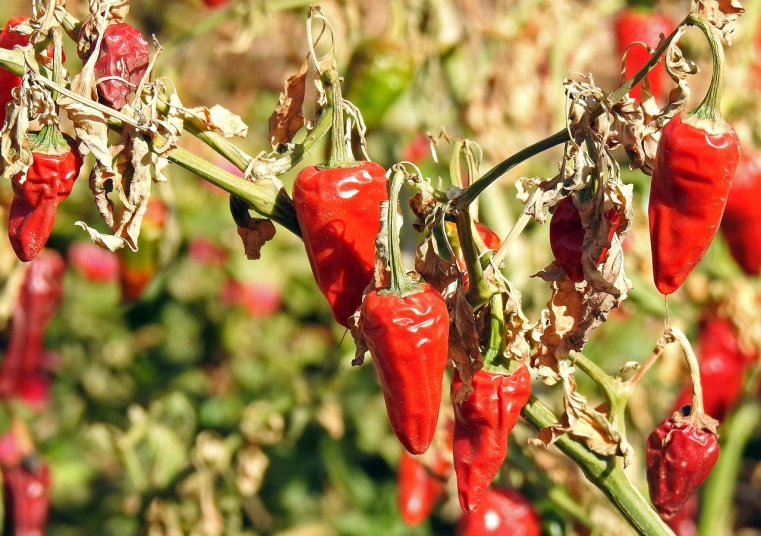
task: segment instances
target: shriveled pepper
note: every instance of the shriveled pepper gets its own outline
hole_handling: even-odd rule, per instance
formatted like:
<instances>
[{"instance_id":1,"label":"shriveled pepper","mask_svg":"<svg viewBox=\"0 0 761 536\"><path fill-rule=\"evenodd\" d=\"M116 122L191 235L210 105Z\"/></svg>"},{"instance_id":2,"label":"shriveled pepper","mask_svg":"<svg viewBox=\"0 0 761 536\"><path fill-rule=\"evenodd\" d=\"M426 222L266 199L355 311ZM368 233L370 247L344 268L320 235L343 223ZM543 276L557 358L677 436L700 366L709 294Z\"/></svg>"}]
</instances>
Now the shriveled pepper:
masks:
<instances>
[{"instance_id":1,"label":"shriveled pepper","mask_svg":"<svg viewBox=\"0 0 761 536\"><path fill-rule=\"evenodd\" d=\"M728 197L720 228L723 236L729 247L732 256L739 266L748 275L755 276L761 274L761 213L756 205L757 200L761 199L761 155L750 151L744 151L735 175Z\"/></svg>"},{"instance_id":2,"label":"shriveled pepper","mask_svg":"<svg viewBox=\"0 0 761 536\"><path fill-rule=\"evenodd\" d=\"M400 189L404 181L402 172L394 172L390 185L390 197L384 217L387 226L389 249L386 261L390 271L390 282L387 287L370 291L362 302L359 326L377 369L391 426L404 447L412 454L421 454L427 450L432 441L438 418L442 391L442 382L448 353L449 319L447 306L441 295L427 283L415 283L403 268L399 241L397 208Z\"/></svg>"},{"instance_id":3,"label":"shriveled pepper","mask_svg":"<svg viewBox=\"0 0 761 536\"><path fill-rule=\"evenodd\" d=\"M488 490L481 506L477 512L463 515L457 523L456 536L484 536L488 535L533 536L538 536L542 535L541 520L537 511L527 498L517 491L504 488L495 488Z\"/></svg>"},{"instance_id":4,"label":"shriveled pepper","mask_svg":"<svg viewBox=\"0 0 761 536\"><path fill-rule=\"evenodd\" d=\"M331 155L326 165L304 168L294 182L293 201L308 258L317 284L330 305L335 320L344 327L348 327L348 320L361 304L363 292L373 278L375 253L374 239L380 228L380 202L388 198L385 170L374 162L355 162L346 152L343 136L344 130L341 108L340 83L334 71L328 71L328 86L333 110Z\"/></svg>"},{"instance_id":5,"label":"shriveled pepper","mask_svg":"<svg viewBox=\"0 0 761 536\"><path fill-rule=\"evenodd\" d=\"M718 107L723 86L723 50L714 29L703 19L696 18L694 23L703 30L710 42L714 60L711 84L703 101L698 108L689 114L682 113L673 118L663 129L659 143L652 177L649 207L649 221L655 285L662 294L667 295L678 289L705 254L719 227L740 155L740 144L735 131L721 117Z\"/></svg>"},{"instance_id":6,"label":"shriveled pepper","mask_svg":"<svg viewBox=\"0 0 761 536\"><path fill-rule=\"evenodd\" d=\"M41 368L44 352L44 335L48 324L57 311L63 294L63 278L65 270L65 262L59 254L51 250L44 250L28 267L19 293L12 310L12 320L8 348L0 370L0 396L5 397L35 394L28 391L46 382ZM32 398L25 396L21 398Z\"/></svg>"},{"instance_id":7,"label":"shriveled pepper","mask_svg":"<svg viewBox=\"0 0 761 536\"><path fill-rule=\"evenodd\" d=\"M100 102L119 111L127 103L130 95L134 93L144 76L149 64L149 45L139 30L126 23L116 23L108 26L104 32L98 59L95 65L95 75L98 82L97 88Z\"/></svg>"},{"instance_id":8,"label":"shriveled pepper","mask_svg":"<svg viewBox=\"0 0 761 536\"><path fill-rule=\"evenodd\" d=\"M466 400L459 404L455 403L454 457L460 505L464 512L471 514L477 510L504 461L507 454L508 436L518 420L520 412L527 402L531 391L531 377L526 367L520 363L518 369L508 375L498 368L477 371L472 380L472 391ZM463 385L459 373L455 371L451 392L453 400Z\"/></svg>"},{"instance_id":9,"label":"shriveled pepper","mask_svg":"<svg viewBox=\"0 0 761 536\"><path fill-rule=\"evenodd\" d=\"M119 278L123 302L131 302L139 299L158 270L159 250L162 239L168 211L166 204L158 198L151 198L148 203L141 228L139 249L135 252L124 248L118 251L119 269Z\"/></svg>"},{"instance_id":10,"label":"shriveled pepper","mask_svg":"<svg viewBox=\"0 0 761 536\"><path fill-rule=\"evenodd\" d=\"M579 210L575 207L571 195L560 201L555 207L550 224L550 246L556 260L568 278L574 282L581 282L585 280L582 261L584 238L585 234ZM604 217L611 223L608 239L612 240L620 222L620 216L613 207L604 213ZM598 265L604 261L609 250L604 247L597 259Z\"/></svg>"},{"instance_id":11,"label":"shriveled pepper","mask_svg":"<svg viewBox=\"0 0 761 536\"><path fill-rule=\"evenodd\" d=\"M45 534L50 504L51 475L48 465L42 460L35 456L27 459L19 466L3 469L3 480L8 518L8 526L12 527L14 536L37 536Z\"/></svg>"},{"instance_id":12,"label":"shriveled pepper","mask_svg":"<svg viewBox=\"0 0 761 536\"><path fill-rule=\"evenodd\" d=\"M641 45L633 45L626 51L627 47L632 43L639 42L645 43L650 49L658 46L661 34L668 36L676 26L668 17L662 14L632 7L627 7L617 14L614 21L614 28L619 55L623 55L626 50L625 75L628 80L650 60L650 53ZM657 97L663 94L666 72L663 62L652 69L647 77L653 95ZM641 88L638 84L629 91L629 95L636 100L640 100Z\"/></svg>"},{"instance_id":13,"label":"shriveled pepper","mask_svg":"<svg viewBox=\"0 0 761 536\"><path fill-rule=\"evenodd\" d=\"M33 161L25 176L22 172L12 178L14 196L9 213L8 232L10 241L15 253L20 260L27 262L35 258L47 241L52 230L58 205L69 196L75 181L79 174L83 161L75 141L67 135L62 134L55 125L46 125L40 132L29 135Z\"/></svg>"}]
</instances>

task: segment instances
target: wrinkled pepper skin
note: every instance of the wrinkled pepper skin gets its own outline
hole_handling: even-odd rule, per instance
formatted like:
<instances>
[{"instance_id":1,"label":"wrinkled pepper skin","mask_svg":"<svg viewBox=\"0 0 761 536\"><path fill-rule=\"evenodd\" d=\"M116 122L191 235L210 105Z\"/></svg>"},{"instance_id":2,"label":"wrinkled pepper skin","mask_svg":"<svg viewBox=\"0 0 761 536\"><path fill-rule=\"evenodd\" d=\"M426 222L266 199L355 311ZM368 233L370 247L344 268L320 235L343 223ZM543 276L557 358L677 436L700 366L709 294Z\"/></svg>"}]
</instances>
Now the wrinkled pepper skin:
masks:
<instances>
[{"instance_id":1,"label":"wrinkled pepper skin","mask_svg":"<svg viewBox=\"0 0 761 536\"><path fill-rule=\"evenodd\" d=\"M758 276L761 272L761 212L756 205L757 200L761 199L761 155L745 152L741 159L727 199L727 203L721 223L721 232L728 245L733 258L744 272L750 276Z\"/></svg>"},{"instance_id":2,"label":"wrinkled pepper skin","mask_svg":"<svg viewBox=\"0 0 761 536\"><path fill-rule=\"evenodd\" d=\"M662 294L669 295L680 287L705 254L719 227L740 155L739 141L732 127L720 119L714 122L714 134L709 133L694 122L694 117L686 119L680 114L673 118L664 128L659 142L651 184L649 207L649 221L655 285Z\"/></svg>"},{"instance_id":3,"label":"wrinkled pepper skin","mask_svg":"<svg viewBox=\"0 0 761 536\"><path fill-rule=\"evenodd\" d=\"M21 466L4 469L3 475L8 517L8 526L12 528L12 535L17 536L41 536L45 534L50 502L51 477L50 470L47 464L36 459L33 467L28 467Z\"/></svg>"},{"instance_id":4,"label":"wrinkled pepper skin","mask_svg":"<svg viewBox=\"0 0 761 536\"><path fill-rule=\"evenodd\" d=\"M14 196L9 213L8 231L10 242L19 260L29 262L37 256L47 242L54 224L58 205L69 196L83 164L83 159L74 140L66 135L61 135L66 145L50 152L43 148L33 149L33 161L24 181L21 173L13 177L12 184Z\"/></svg>"},{"instance_id":5,"label":"wrinkled pepper skin","mask_svg":"<svg viewBox=\"0 0 761 536\"><path fill-rule=\"evenodd\" d=\"M398 490L397 502L402 519L409 526L417 526L426 520L445 493L445 480L436 474L419 460L403 450L400 459L397 478Z\"/></svg>"},{"instance_id":6,"label":"wrinkled pepper skin","mask_svg":"<svg viewBox=\"0 0 761 536\"><path fill-rule=\"evenodd\" d=\"M513 490L501 488L495 488L488 491L478 512L463 515L457 523L456 536L538 536L542 534L540 517L533 505L520 493Z\"/></svg>"},{"instance_id":7,"label":"wrinkled pepper skin","mask_svg":"<svg viewBox=\"0 0 761 536\"><path fill-rule=\"evenodd\" d=\"M12 51L15 46L25 46L29 44L29 37L12 32L11 29L28 20L28 18L23 16L15 16L10 19L0 33L0 48ZM10 72L0 68L0 125L5 122L6 112L6 106L12 99L12 90L21 85L21 78Z\"/></svg>"},{"instance_id":8,"label":"wrinkled pepper skin","mask_svg":"<svg viewBox=\"0 0 761 536\"><path fill-rule=\"evenodd\" d=\"M431 444L438 419L442 390L442 382L448 354L449 319L447 305L439 293L428 284L423 284L420 291L403 296L383 292L376 289L368 293L362 303L360 325L378 373L391 426L400 441L407 451L416 455L424 453Z\"/></svg>"},{"instance_id":9,"label":"wrinkled pepper skin","mask_svg":"<svg viewBox=\"0 0 761 536\"><path fill-rule=\"evenodd\" d=\"M128 98L135 90L140 83L149 65L149 45L139 30L126 23L110 24L104 33L98 59L95 65L95 75L97 80L101 80L97 86L100 102L114 109L119 110L128 102ZM124 80L120 80L111 77L117 77Z\"/></svg>"},{"instance_id":10,"label":"wrinkled pepper skin","mask_svg":"<svg viewBox=\"0 0 761 536\"><path fill-rule=\"evenodd\" d=\"M634 42L643 42L651 48L657 47L660 40L660 34L667 36L674 30L675 25L669 18L661 14L644 12L628 8L620 12L614 20L614 28L618 51L621 56L629 45ZM645 48L640 45L634 45L627 52L625 71L626 80L630 78L649 61L650 55ZM656 97L663 95L665 87L666 75L664 63L662 61L650 71L647 77L651 87L652 94ZM628 93L631 97L639 101L641 93L641 88L639 84Z\"/></svg>"},{"instance_id":11,"label":"wrinkled pepper skin","mask_svg":"<svg viewBox=\"0 0 761 536\"><path fill-rule=\"evenodd\" d=\"M672 417L660 424L647 439L646 453L647 478L651 501L662 518L666 520L675 517L711 472L719 456L719 446L716 434L706 429L696 427L688 422L678 422ZM685 406L682 410L682 415L687 415L690 406Z\"/></svg>"},{"instance_id":12,"label":"wrinkled pepper skin","mask_svg":"<svg viewBox=\"0 0 761 536\"><path fill-rule=\"evenodd\" d=\"M378 126L386 113L411 83L418 64L414 54L409 47L395 41L381 38L362 42L353 53L348 71L351 75L347 80L346 97L359 108L367 127L373 128Z\"/></svg>"},{"instance_id":13,"label":"wrinkled pepper skin","mask_svg":"<svg viewBox=\"0 0 761 536\"><path fill-rule=\"evenodd\" d=\"M344 327L348 327L348 320L362 303L363 292L373 278L375 257L375 238L380 229L380 203L388 198L385 170L375 162L362 162L353 167L332 169L328 168L308 167L301 171L294 182L293 201L308 258L317 284L330 306L335 320Z\"/></svg>"},{"instance_id":14,"label":"wrinkled pepper skin","mask_svg":"<svg viewBox=\"0 0 761 536\"><path fill-rule=\"evenodd\" d=\"M0 370L0 397L19 396L43 380L41 368L44 352L43 345L46 326L58 310L63 293L63 278L65 270L65 262L59 254L51 250L44 250L29 266L17 298L13 306L8 348Z\"/></svg>"},{"instance_id":15,"label":"wrinkled pepper skin","mask_svg":"<svg viewBox=\"0 0 761 536\"><path fill-rule=\"evenodd\" d=\"M569 196L560 201L556 206L550 222L550 246L556 260L568 278L572 281L578 283L584 281L582 258L583 254L583 245L585 233L580 213ZM612 208L605 213L606 218L612 225L607 239L612 240L614 236L620 221L620 215ZM596 261L598 265L604 261L609 249L604 248Z\"/></svg>"},{"instance_id":16,"label":"wrinkled pepper skin","mask_svg":"<svg viewBox=\"0 0 761 536\"><path fill-rule=\"evenodd\" d=\"M508 375L480 370L475 373L472 382L473 391L463 403L454 405L455 424L454 429L454 466L457 477L458 495L461 508L467 514L471 514L477 510L504 461L507 454L508 436L518 420L520 412L527 402L531 391L531 377L527 368L522 365L516 371ZM452 399L464 384L456 370L451 386Z\"/></svg>"}]
</instances>

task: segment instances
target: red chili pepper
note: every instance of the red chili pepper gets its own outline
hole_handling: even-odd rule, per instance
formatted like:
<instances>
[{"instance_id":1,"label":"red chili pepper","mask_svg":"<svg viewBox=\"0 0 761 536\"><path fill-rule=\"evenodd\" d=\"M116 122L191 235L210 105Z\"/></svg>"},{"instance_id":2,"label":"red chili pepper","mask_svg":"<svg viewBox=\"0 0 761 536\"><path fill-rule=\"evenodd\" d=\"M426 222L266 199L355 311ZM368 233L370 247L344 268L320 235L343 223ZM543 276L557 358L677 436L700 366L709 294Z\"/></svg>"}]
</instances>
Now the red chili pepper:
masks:
<instances>
[{"instance_id":1,"label":"red chili pepper","mask_svg":"<svg viewBox=\"0 0 761 536\"><path fill-rule=\"evenodd\" d=\"M27 46L29 43L29 36L18 34L11 31L11 29L20 24L29 20L26 16L15 16L10 19L0 33L0 48L12 51L15 46ZM6 70L0 68L0 124L4 123L6 115L6 105L13 99L12 94L12 90L21 85L21 78Z\"/></svg>"},{"instance_id":2,"label":"red chili pepper","mask_svg":"<svg viewBox=\"0 0 761 536\"><path fill-rule=\"evenodd\" d=\"M534 507L523 495L516 491L502 488L494 488L488 490L481 506L477 512L463 515L457 525L456 536L484 536L488 535L541 536L541 520L538 513Z\"/></svg>"},{"instance_id":3,"label":"red chili pepper","mask_svg":"<svg viewBox=\"0 0 761 536\"><path fill-rule=\"evenodd\" d=\"M44 250L28 267L24 280L13 308L8 349L0 371L0 396L18 396L33 387L21 385L27 382L35 382L37 377L41 375L41 364L44 354L43 345L45 332L47 325L58 309L63 292L63 278L65 270L65 262L59 254L51 250Z\"/></svg>"},{"instance_id":4,"label":"red chili pepper","mask_svg":"<svg viewBox=\"0 0 761 536\"><path fill-rule=\"evenodd\" d=\"M46 243L53 228L58 204L68 197L84 161L73 139L63 134L54 126L46 126L40 132L30 136L33 161L25 177L21 174L14 176L12 183L14 195L9 214L8 233L11 244L18 258L26 263L34 259Z\"/></svg>"},{"instance_id":5,"label":"red chili pepper","mask_svg":"<svg viewBox=\"0 0 761 536\"><path fill-rule=\"evenodd\" d=\"M118 250L119 269L119 279L122 292L122 301L127 302L138 300L158 270L159 249L165 225L168 209L164 202L157 198L150 198L142 223L139 248L136 252L126 249Z\"/></svg>"},{"instance_id":6,"label":"red chili pepper","mask_svg":"<svg viewBox=\"0 0 761 536\"><path fill-rule=\"evenodd\" d=\"M374 239L380 229L380 203L388 198L385 170L374 162L354 162L345 154L342 115L334 111L331 155L327 166L307 167L298 174L293 187L293 201L302 236L315 280L330 306L335 320L344 327L348 327L348 320L361 304L363 292L373 278L375 257ZM330 85L335 100L340 103L340 88L337 80ZM332 108L339 110L340 104Z\"/></svg>"},{"instance_id":7,"label":"red chili pepper","mask_svg":"<svg viewBox=\"0 0 761 536\"><path fill-rule=\"evenodd\" d=\"M45 532L50 504L51 475L49 467L43 460L34 459L25 461L21 466L3 469L3 477L9 521L8 526L12 527L14 536L42 536Z\"/></svg>"},{"instance_id":8,"label":"red chili pepper","mask_svg":"<svg viewBox=\"0 0 761 536\"><path fill-rule=\"evenodd\" d=\"M649 207L649 218L655 285L666 296L678 289L705 254L718 229L740 154L739 140L732 127L719 118L714 120L701 120L694 116L688 118L678 115L664 127L658 147L655 165L652 177Z\"/></svg>"},{"instance_id":9,"label":"red chili pepper","mask_svg":"<svg viewBox=\"0 0 761 536\"><path fill-rule=\"evenodd\" d=\"M68 249L67 256L71 265L85 277L89 281L96 283L106 283L117 280L119 276L119 268L118 257L113 253L89 242L79 242L71 245Z\"/></svg>"},{"instance_id":10,"label":"red chili pepper","mask_svg":"<svg viewBox=\"0 0 761 536\"><path fill-rule=\"evenodd\" d=\"M619 54L623 55L627 47L633 42L643 42L652 49L658 46L660 39L660 34L667 36L672 32L675 26L671 20L663 14L642 12L631 8L627 8L618 13L614 21L614 27ZM642 45L633 45L626 53L625 75L628 80L650 60L650 54ZM666 74L664 63L662 62L651 70L647 77L653 95L657 97L663 94L663 84ZM632 98L640 100L641 89L638 84L629 93Z\"/></svg>"},{"instance_id":11,"label":"red chili pepper","mask_svg":"<svg viewBox=\"0 0 761 536\"><path fill-rule=\"evenodd\" d=\"M692 423L688 418L690 406L684 406L681 411L663 422L647 437L646 452L647 478L651 500L662 519L674 518L711 472L719 456L719 447L716 434L707 428Z\"/></svg>"},{"instance_id":12,"label":"red chili pepper","mask_svg":"<svg viewBox=\"0 0 761 536\"><path fill-rule=\"evenodd\" d=\"M697 495L692 495L686 503L674 517L666 521L666 523L676 536L698 536L696 521L698 512L698 500Z\"/></svg>"},{"instance_id":13,"label":"red chili pepper","mask_svg":"<svg viewBox=\"0 0 761 536\"><path fill-rule=\"evenodd\" d=\"M704 409L707 414L721 422L736 405L742 394L745 373L749 364L756 360L758 356L742 351L735 330L730 321L719 318L707 321L700 331L698 342L699 355L701 364L700 369L701 384L711 387L703 392ZM688 381L675 404L674 411L691 402L691 387Z\"/></svg>"},{"instance_id":14,"label":"red chili pepper","mask_svg":"<svg viewBox=\"0 0 761 536\"><path fill-rule=\"evenodd\" d=\"M576 283L584 281L582 258L582 248L585 234L580 213L569 196L561 200L555 207L550 224L550 246L556 260L568 278ZM612 240L620 222L620 216L612 207L603 215L611 224L608 240ZM598 265L604 261L609 250L604 247L597 260Z\"/></svg>"},{"instance_id":15,"label":"red chili pepper","mask_svg":"<svg viewBox=\"0 0 761 536\"><path fill-rule=\"evenodd\" d=\"M445 492L445 479L437 471L451 467L451 462L440 457L434 462L438 467L429 468L417 458L403 450L400 459L397 478L398 490L397 502L403 521L409 526L417 526L427 519Z\"/></svg>"},{"instance_id":16,"label":"red chili pepper","mask_svg":"<svg viewBox=\"0 0 761 536\"><path fill-rule=\"evenodd\" d=\"M725 210L721 222L721 232L729 247L732 257L746 274L754 276L761 274L761 213L754 204L754 200L761 199L761 155L745 152L741 159L728 196Z\"/></svg>"},{"instance_id":17,"label":"red chili pepper","mask_svg":"<svg viewBox=\"0 0 761 536\"><path fill-rule=\"evenodd\" d=\"M531 391L531 377L528 370L523 364L510 375L483 370L477 371L472 380L473 390L465 401L460 404L454 403L455 424L454 429L454 459L460 505L464 512L470 514L476 511L503 463L507 453L508 436L518 420L520 412L527 402ZM463 384L456 370L451 386L451 393L453 400Z\"/></svg>"},{"instance_id":18,"label":"red chili pepper","mask_svg":"<svg viewBox=\"0 0 761 536\"><path fill-rule=\"evenodd\" d=\"M214 9L219 8L230 3L230 0L203 0L205 6Z\"/></svg>"},{"instance_id":19,"label":"red chili pepper","mask_svg":"<svg viewBox=\"0 0 761 536\"><path fill-rule=\"evenodd\" d=\"M128 102L128 97L134 93L144 76L149 64L149 45L139 30L126 23L109 24L104 33L98 59L95 65L95 76L99 82L97 86L100 102L114 109L119 110Z\"/></svg>"}]
</instances>

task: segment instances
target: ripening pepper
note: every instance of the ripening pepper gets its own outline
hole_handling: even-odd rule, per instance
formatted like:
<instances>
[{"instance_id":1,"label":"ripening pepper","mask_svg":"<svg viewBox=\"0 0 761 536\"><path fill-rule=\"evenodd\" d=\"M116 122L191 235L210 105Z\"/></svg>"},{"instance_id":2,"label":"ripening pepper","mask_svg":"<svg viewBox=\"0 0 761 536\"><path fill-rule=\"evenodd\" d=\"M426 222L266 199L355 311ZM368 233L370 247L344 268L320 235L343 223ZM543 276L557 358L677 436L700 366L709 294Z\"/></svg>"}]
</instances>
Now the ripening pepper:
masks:
<instances>
[{"instance_id":1,"label":"ripening pepper","mask_svg":"<svg viewBox=\"0 0 761 536\"><path fill-rule=\"evenodd\" d=\"M390 184L390 200L384 204L386 208L384 218L387 223L389 248L386 262L389 269L390 281L387 287L371 290L362 301L359 327L375 364L383 391L387 411L391 425L402 445L412 454L423 454L431 444L438 419L442 390L442 382L448 354L449 320L447 305L440 293L427 283L415 283L406 272L402 264L398 230L399 220L397 213L399 194L404 178L402 172L395 172Z\"/></svg>"},{"instance_id":2,"label":"ripening pepper","mask_svg":"<svg viewBox=\"0 0 761 536\"><path fill-rule=\"evenodd\" d=\"M168 211L166 204L158 198L150 198L143 220L139 242L139 250L134 252L124 247L118 251L119 269L119 278L123 302L130 302L138 300L158 270L159 253Z\"/></svg>"},{"instance_id":3,"label":"ripening pepper","mask_svg":"<svg viewBox=\"0 0 761 536\"><path fill-rule=\"evenodd\" d=\"M26 460L20 466L3 468L3 481L5 493L6 510L8 517L8 526L12 528L12 535L17 536L40 536L45 534L50 503L51 476L49 466L43 461L35 458Z\"/></svg>"},{"instance_id":4,"label":"ripening pepper","mask_svg":"<svg viewBox=\"0 0 761 536\"><path fill-rule=\"evenodd\" d=\"M95 75L97 80L101 80L97 86L99 102L119 111L128 101L128 97L134 92L141 82L149 64L149 45L139 30L126 23L109 24L104 33L98 59L95 65Z\"/></svg>"},{"instance_id":5,"label":"ripening pepper","mask_svg":"<svg viewBox=\"0 0 761 536\"><path fill-rule=\"evenodd\" d=\"M712 50L713 68L711 83L701 104L690 114L681 113L666 124L661 133L652 176L649 206L649 220L654 279L657 288L663 295L669 295L680 287L705 254L719 228L731 185L740 157L740 146L738 138L731 126L722 119L719 107L723 86L724 70L723 49L713 26L699 16L693 21L706 35Z\"/></svg>"},{"instance_id":6,"label":"ripening pepper","mask_svg":"<svg viewBox=\"0 0 761 536\"><path fill-rule=\"evenodd\" d=\"M347 78L347 98L358 107L368 128L373 128L378 126L386 113L411 83L417 66L416 56L410 47L390 38L376 38L361 43L354 52L350 61L349 71L352 75Z\"/></svg>"},{"instance_id":7,"label":"ripening pepper","mask_svg":"<svg viewBox=\"0 0 761 536\"><path fill-rule=\"evenodd\" d=\"M417 526L427 519L445 493L445 482L452 467L451 458L447 458L438 452L434 453L430 468L419 459L403 450L398 468L397 483L398 490L397 501L402 519L409 526Z\"/></svg>"},{"instance_id":8,"label":"ripening pepper","mask_svg":"<svg viewBox=\"0 0 761 536\"><path fill-rule=\"evenodd\" d=\"M677 515L682 508L711 472L719 456L719 446L715 431L698 420L692 420L691 406L688 405L661 423L648 437L646 445L647 478L651 500L662 519L670 519Z\"/></svg>"},{"instance_id":9,"label":"ripening pepper","mask_svg":"<svg viewBox=\"0 0 761 536\"><path fill-rule=\"evenodd\" d=\"M327 165L307 167L298 174L293 186L293 202L305 247L315 280L330 306L335 320L344 327L348 327L348 320L361 304L363 292L373 278L375 258L375 238L380 229L380 203L388 198L385 170L374 162L356 162L346 154L343 137L344 127L339 104L334 107L331 154ZM340 83L337 79L331 82L331 98L340 104Z\"/></svg>"},{"instance_id":10,"label":"ripening pepper","mask_svg":"<svg viewBox=\"0 0 761 536\"><path fill-rule=\"evenodd\" d=\"M119 276L119 265L117 256L112 252L101 248L94 243L84 242L78 242L69 246L67 253L67 257L70 264L87 280L96 283L105 283L116 281Z\"/></svg>"},{"instance_id":11,"label":"ripening pepper","mask_svg":"<svg viewBox=\"0 0 761 536\"><path fill-rule=\"evenodd\" d=\"M466 400L460 404L454 403L455 424L454 429L454 466L457 477L458 495L461 508L466 514L471 514L477 510L504 461L507 454L508 436L517 422L521 411L527 402L531 391L531 377L527 368L521 364L518 369L508 375L496 369L477 371L472 380L472 391ZM463 384L456 370L451 386L451 393L453 400Z\"/></svg>"},{"instance_id":12,"label":"ripening pepper","mask_svg":"<svg viewBox=\"0 0 761 536\"><path fill-rule=\"evenodd\" d=\"M674 30L675 25L669 18L662 14L643 11L631 8L625 8L615 17L614 24L617 46L619 54L623 55L629 45L635 42L644 42L650 49L658 46L661 34L667 36ZM650 54L642 45L634 45L626 52L625 75L628 80L650 60ZM650 84L652 94L657 97L663 95L666 73L663 60L650 71L647 78ZM632 98L640 100L641 89L638 84L629 93Z\"/></svg>"},{"instance_id":13,"label":"ripening pepper","mask_svg":"<svg viewBox=\"0 0 761 536\"><path fill-rule=\"evenodd\" d=\"M456 536L482 536L491 535L500 536L504 535L517 536L538 536L542 534L540 517L533 505L521 494L517 491L503 488L495 488L488 490L481 506L476 513L463 515L457 523Z\"/></svg>"},{"instance_id":14,"label":"ripening pepper","mask_svg":"<svg viewBox=\"0 0 761 536\"><path fill-rule=\"evenodd\" d=\"M83 160L76 143L72 138L60 132L55 125L47 125L40 132L29 135L33 161L25 176L21 173L13 177L12 182L14 196L9 213L8 232L11 244L18 258L25 263L34 259L47 242L53 227L58 205L68 197L79 174Z\"/></svg>"},{"instance_id":15,"label":"ripening pepper","mask_svg":"<svg viewBox=\"0 0 761 536\"><path fill-rule=\"evenodd\" d=\"M744 152L736 172L728 197L720 228L723 236L729 247L732 256L743 271L748 275L755 276L761 274L761 213L756 205L756 201L761 199L761 155L751 152Z\"/></svg>"},{"instance_id":16,"label":"ripening pepper","mask_svg":"<svg viewBox=\"0 0 761 536\"><path fill-rule=\"evenodd\" d=\"M36 394L44 379L41 367L44 354L43 346L45 331L49 322L58 310L63 293L63 278L65 270L65 262L59 254L51 250L43 250L27 269L17 298L13 306L8 348L0 370L0 393L1 397L28 395L21 397L35 402L31 395Z\"/></svg>"},{"instance_id":17,"label":"ripening pepper","mask_svg":"<svg viewBox=\"0 0 761 536\"><path fill-rule=\"evenodd\" d=\"M580 213L573 203L572 197L568 196L560 201L555 207L550 224L550 246L556 260L568 278L572 281L578 283L585 280L582 259L584 238L585 234ZM613 207L603 214L611 224L608 240L612 240L620 222L620 216ZM604 261L609 250L605 247L597 258L598 265Z\"/></svg>"}]
</instances>

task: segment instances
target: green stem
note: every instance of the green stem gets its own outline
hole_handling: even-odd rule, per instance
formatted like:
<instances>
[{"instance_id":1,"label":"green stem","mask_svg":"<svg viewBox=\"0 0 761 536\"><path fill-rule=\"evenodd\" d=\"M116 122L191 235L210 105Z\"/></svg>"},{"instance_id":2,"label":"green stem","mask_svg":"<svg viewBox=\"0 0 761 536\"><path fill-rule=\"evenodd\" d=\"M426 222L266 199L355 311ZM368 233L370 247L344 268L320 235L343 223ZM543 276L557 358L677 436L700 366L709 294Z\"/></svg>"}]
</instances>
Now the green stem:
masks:
<instances>
[{"instance_id":1,"label":"green stem","mask_svg":"<svg viewBox=\"0 0 761 536\"><path fill-rule=\"evenodd\" d=\"M731 532L731 527L728 519L735 494L735 490L746 445L755 433L761 421L761 406L756 402L750 402L739 407L727 422L722 435L721 454L716 465L703 486L704 490L699 524L698 528L700 536L711 536Z\"/></svg>"},{"instance_id":2,"label":"green stem","mask_svg":"<svg viewBox=\"0 0 761 536\"><path fill-rule=\"evenodd\" d=\"M329 69L321 75L325 88L328 104L333 108L331 134L331 149L329 158L326 164L326 168L336 168L349 167L356 164L351 154L347 152L343 114L343 101L341 91L341 82L337 72L333 69Z\"/></svg>"},{"instance_id":3,"label":"green stem","mask_svg":"<svg viewBox=\"0 0 761 536\"><path fill-rule=\"evenodd\" d=\"M489 312L489 340L488 345L483 354L484 360L484 368L488 369L494 366L496 360L503 354L505 347L504 304L502 294L497 292L489 300L490 305Z\"/></svg>"},{"instance_id":4,"label":"green stem","mask_svg":"<svg viewBox=\"0 0 761 536\"><path fill-rule=\"evenodd\" d=\"M520 151L492 168L459 195L455 202L457 208L467 206L474 202L483 191L505 173L522 162L553 147L570 141L568 130L564 129ZM609 94L605 100L609 104L618 102L655 67L661 57L681 30L682 26L688 23L691 19L687 18L661 43L649 60L634 76L617 89ZM598 105L591 113L590 121L604 114L605 107Z\"/></svg>"},{"instance_id":5,"label":"green stem","mask_svg":"<svg viewBox=\"0 0 761 536\"><path fill-rule=\"evenodd\" d=\"M483 274L483 268L481 262L479 249L476 245L474 235L474 226L467 207L457 211L456 220L458 238L469 278L469 288L467 292L468 301L475 308L484 305L498 290L486 280Z\"/></svg>"},{"instance_id":6,"label":"green stem","mask_svg":"<svg viewBox=\"0 0 761 536\"><path fill-rule=\"evenodd\" d=\"M602 458L592 452L584 445L567 434L563 434L553 443L580 467L589 481L597 487L626 518L637 532L644 536L673 536L673 532L668 528L648 502L632 484L615 458ZM557 417L533 394L520 414L530 423L539 430L557 423Z\"/></svg>"},{"instance_id":7,"label":"green stem","mask_svg":"<svg viewBox=\"0 0 761 536\"><path fill-rule=\"evenodd\" d=\"M582 371L586 374L596 383L601 387L609 403L613 403L619 396L619 388L611 377L601 367L579 352L571 352L570 356L573 362L574 366Z\"/></svg>"},{"instance_id":8,"label":"green stem","mask_svg":"<svg viewBox=\"0 0 761 536\"><path fill-rule=\"evenodd\" d=\"M377 242L386 242L387 248L378 247L380 251L386 250L388 258L386 260L390 273L390 283L386 292L397 294L404 294L415 290L419 287L409 276L404 268L400 243L400 224L401 216L397 213L400 191L406 179L403 170L394 170L389 183L389 199L386 205L386 211L381 217L385 219L381 226L381 230ZM382 236L385 230L388 236Z\"/></svg>"},{"instance_id":9,"label":"green stem","mask_svg":"<svg viewBox=\"0 0 761 536\"><path fill-rule=\"evenodd\" d=\"M688 23L697 27L703 32L709 43L711 50L713 67L710 85L703 100L700 104L691 114L703 118L712 120L721 118L720 104L724 85L724 50L713 26L698 14L691 14L688 18Z\"/></svg>"}]
</instances>

